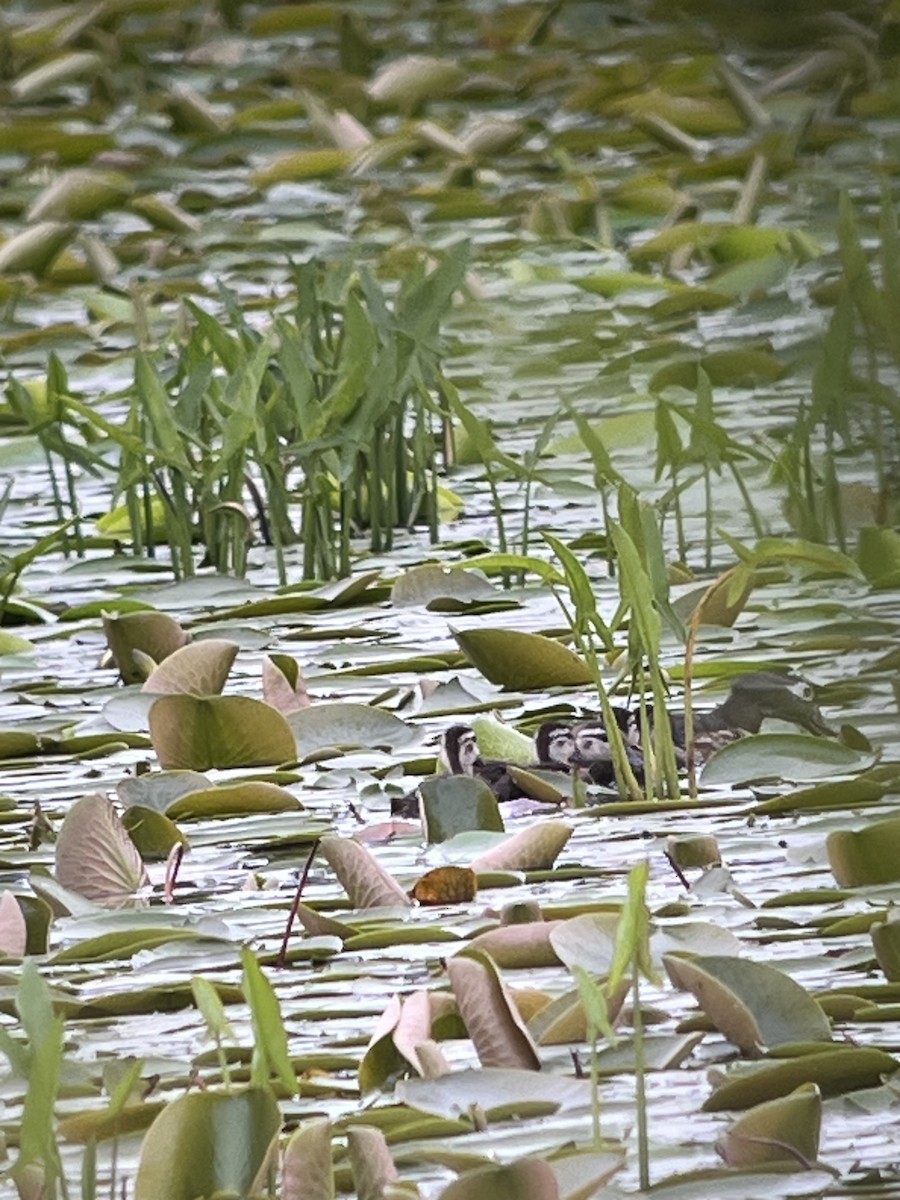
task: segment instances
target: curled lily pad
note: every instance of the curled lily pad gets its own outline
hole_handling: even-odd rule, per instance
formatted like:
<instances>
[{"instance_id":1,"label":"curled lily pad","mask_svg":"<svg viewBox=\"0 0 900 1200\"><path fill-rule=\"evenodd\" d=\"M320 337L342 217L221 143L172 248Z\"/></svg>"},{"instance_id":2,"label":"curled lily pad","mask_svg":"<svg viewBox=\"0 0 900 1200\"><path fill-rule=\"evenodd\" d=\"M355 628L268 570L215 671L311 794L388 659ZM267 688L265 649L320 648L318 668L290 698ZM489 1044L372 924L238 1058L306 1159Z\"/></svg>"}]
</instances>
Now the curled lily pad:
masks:
<instances>
[{"instance_id":1,"label":"curled lily pad","mask_svg":"<svg viewBox=\"0 0 900 1200\"><path fill-rule=\"evenodd\" d=\"M478 872L497 870L519 870L524 871L548 869L552 866L572 835L572 828L562 821L552 820L530 826L477 857L470 865Z\"/></svg>"},{"instance_id":2,"label":"curled lily pad","mask_svg":"<svg viewBox=\"0 0 900 1200\"><path fill-rule=\"evenodd\" d=\"M539 1158L524 1158L505 1165L488 1165L465 1172L439 1193L438 1200L481 1200L488 1195L494 1200L563 1200L556 1175L550 1164Z\"/></svg>"},{"instance_id":3,"label":"curled lily pad","mask_svg":"<svg viewBox=\"0 0 900 1200\"><path fill-rule=\"evenodd\" d=\"M488 830L502 832L505 828L494 793L483 780L463 775L439 775L423 780L419 787L420 806L426 839L430 842L442 842L466 830Z\"/></svg>"},{"instance_id":4,"label":"curled lily pad","mask_svg":"<svg viewBox=\"0 0 900 1200\"><path fill-rule=\"evenodd\" d=\"M409 906L410 900L401 885L381 867L365 847L351 839L328 835L320 840L319 849L345 889L353 907L360 908L387 906Z\"/></svg>"},{"instance_id":5,"label":"curled lily pad","mask_svg":"<svg viewBox=\"0 0 900 1200\"><path fill-rule=\"evenodd\" d=\"M165 859L174 845L179 843L186 846L189 844L185 836L170 818L158 811L138 805L134 805L126 809L122 819L123 825L140 853L145 860Z\"/></svg>"},{"instance_id":6,"label":"curled lily pad","mask_svg":"<svg viewBox=\"0 0 900 1200\"><path fill-rule=\"evenodd\" d=\"M314 704L289 715L287 722L296 740L296 751L302 758L327 747L355 748L359 747L395 749L416 739L416 731L393 714L369 705L354 703Z\"/></svg>"},{"instance_id":7,"label":"curled lily pad","mask_svg":"<svg viewBox=\"0 0 900 1200\"><path fill-rule=\"evenodd\" d=\"M692 992L705 1012L726 1037L747 1054L758 1053L760 1047L793 1042L831 1040L830 1024L816 1001L798 984L787 975L772 966L730 956L711 956L687 958L665 953L663 963L675 987Z\"/></svg>"},{"instance_id":8,"label":"curled lily pad","mask_svg":"<svg viewBox=\"0 0 900 1200\"><path fill-rule=\"evenodd\" d=\"M0 895L0 953L15 958L22 958L26 951L28 933L25 916L17 899L12 892L5 890Z\"/></svg>"},{"instance_id":9,"label":"curled lily pad","mask_svg":"<svg viewBox=\"0 0 900 1200\"><path fill-rule=\"evenodd\" d=\"M751 1167L762 1163L779 1162L793 1165L797 1169L803 1169L815 1162L818 1156L822 1111L822 1093L815 1083L806 1083L787 1095L765 1102L750 1109L730 1127L717 1148L727 1164L733 1167Z\"/></svg>"},{"instance_id":10,"label":"curled lily pad","mask_svg":"<svg viewBox=\"0 0 900 1200\"><path fill-rule=\"evenodd\" d=\"M305 708L311 703L304 678L298 662L292 656L281 654L265 655L263 662L263 696L265 701L285 716Z\"/></svg>"},{"instance_id":11,"label":"curled lily pad","mask_svg":"<svg viewBox=\"0 0 900 1200\"><path fill-rule=\"evenodd\" d=\"M557 686L577 686L593 683L593 678L586 664L577 655L557 641L540 635L507 629L489 628L454 632L456 640L473 665L491 682L512 690L532 690Z\"/></svg>"},{"instance_id":12,"label":"curled lily pad","mask_svg":"<svg viewBox=\"0 0 900 1200\"><path fill-rule=\"evenodd\" d=\"M844 1046L779 1062L761 1064L752 1068L732 1073L704 1102L702 1110L710 1112L746 1109L770 1099L786 1095L805 1083L816 1083L825 1097L841 1095L854 1090L879 1086L882 1076L893 1074L900 1066L900 1061L880 1049Z\"/></svg>"},{"instance_id":13,"label":"curled lily pad","mask_svg":"<svg viewBox=\"0 0 900 1200\"><path fill-rule=\"evenodd\" d=\"M539 1070L540 1064L534 1044L494 964L488 955L468 949L448 961L447 970L460 1014L484 1067L509 1067Z\"/></svg>"},{"instance_id":14,"label":"curled lily pad","mask_svg":"<svg viewBox=\"0 0 900 1200\"><path fill-rule=\"evenodd\" d=\"M295 753L294 737L284 717L265 703L244 696L222 696L200 697L184 694L158 697L150 711L150 733L154 748L164 769L205 770L212 767L228 767L272 765L291 760Z\"/></svg>"},{"instance_id":15,"label":"curled lily pad","mask_svg":"<svg viewBox=\"0 0 900 1200\"><path fill-rule=\"evenodd\" d=\"M102 903L120 901L131 895L146 882L146 873L139 853L122 824L111 802L104 795L94 794L83 797L72 806L65 818L55 846L56 879L62 886L87 898Z\"/></svg>"},{"instance_id":16,"label":"curled lily pad","mask_svg":"<svg viewBox=\"0 0 900 1200\"><path fill-rule=\"evenodd\" d=\"M166 613L154 611L141 611L119 614L104 614L103 627L109 648L124 683L138 683L143 681L147 673L137 666L133 657L133 651L140 650L157 664L188 642L187 635L178 622Z\"/></svg>"},{"instance_id":17,"label":"curled lily pad","mask_svg":"<svg viewBox=\"0 0 900 1200\"><path fill-rule=\"evenodd\" d=\"M854 887L893 882L900 879L900 817L892 817L881 821L874 822L858 830L834 830L827 836L826 845L830 867L840 887Z\"/></svg>"},{"instance_id":18,"label":"curled lily pad","mask_svg":"<svg viewBox=\"0 0 900 1200\"><path fill-rule=\"evenodd\" d=\"M239 648L235 643L222 639L205 639L181 647L170 654L152 671L143 684L143 691L161 695L182 693L198 696L218 695L222 691Z\"/></svg>"},{"instance_id":19,"label":"curled lily pad","mask_svg":"<svg viewBox=\"0 0 900 1200\"><path fill-rule=\"evenodd\" d=\"M334 1184L331 1145L331 1125L326 1117L314 1117L300 1122L289 1138L283 1152L281 1200L334 1200Z\"/></svg>"},{"instance_id":20,"label":"curled lily pad","mask_svg":"<svg viewBox=\"0 0 900 1200\"><path fill-rule=\"evenodd\" d=\"M255 1181L263 1175L281 1126L281 1118L274 1093L268 1088L252 1088L228 1093L193 1092L178 1098L166 1106L154 1121L144 1138L135 1184L135 1200L184 1200L188 1197L211 1196L215 1193L245 1195L254 1191Z\"/></svg>"}]
</instances>

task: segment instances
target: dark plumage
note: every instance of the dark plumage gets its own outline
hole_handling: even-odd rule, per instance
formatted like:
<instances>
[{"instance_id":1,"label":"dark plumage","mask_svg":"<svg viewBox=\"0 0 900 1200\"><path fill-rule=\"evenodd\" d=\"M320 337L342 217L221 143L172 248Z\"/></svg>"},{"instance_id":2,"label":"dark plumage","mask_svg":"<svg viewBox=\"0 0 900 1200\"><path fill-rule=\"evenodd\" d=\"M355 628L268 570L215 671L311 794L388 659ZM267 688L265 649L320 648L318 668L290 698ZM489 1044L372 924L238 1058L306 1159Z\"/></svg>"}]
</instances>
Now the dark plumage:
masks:
<instances>
[{"instance_id":1,"label":"dark plumage","mask_svg":"<svg viewBox=\"0 0 900 1200\"><path fill-rule=\"evenodd\" d=\"M480 779L488 785L501 802L531 797L515 780L510 772L511 764L501 760L481 759L475 733L469 726L458 724L447 728L443 734L440 759L448 773L468 775ZM536 768L567 771L575 748L571 728L563 722L546 722L538 728L535 737ZM391 802L392 816L418 816L419 804L417 791L413 791Z\"/></svg>"}]
</instances>

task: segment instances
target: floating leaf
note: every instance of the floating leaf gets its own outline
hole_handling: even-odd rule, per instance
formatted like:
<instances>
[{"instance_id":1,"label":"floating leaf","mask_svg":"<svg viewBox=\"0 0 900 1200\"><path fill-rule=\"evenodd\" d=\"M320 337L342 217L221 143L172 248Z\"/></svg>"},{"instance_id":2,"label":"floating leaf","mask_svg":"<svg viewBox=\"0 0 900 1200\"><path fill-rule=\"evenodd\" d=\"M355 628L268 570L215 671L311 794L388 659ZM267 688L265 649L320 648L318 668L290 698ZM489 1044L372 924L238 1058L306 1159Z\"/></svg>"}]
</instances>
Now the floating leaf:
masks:
<instances>
[{"instance_id":1,"label":"floating leaf","mask_svg":"<svg viewBox=\"0 0 900 1200\"><path fill-rule=\"evenodd\" d=\"M286 716L305 708L311 703L304 678L297 660L288 655L274 654L265 656L263 660L263 697L266 702Z\"/></svg>"},{"instance_id":2,"label":"floating leaf","mask_svg":"<svg viewBox=\"0 0 900 1200\"><path fill-rule=\"evenodd\" d=\"M144 1138L135 1183L135 1200L193 1200L219 1193L246 1195L254 1191L255 1181L262 1176L281 1126L281 1119L275 1094L269 1088L253 1088L229 1093L193 1092L179 1097L167 1105L153 1123Z\"/></svg>"},{"instance_id":3,"label":"floating leaf","mask_svg":"<svg viewBox=\"0 0 900 1200\"><path fill-rule=\"evenodd\" d=\"M586 664L568 648L548 637L507 629L490 628L454 632L457 642L472 664L490 681L512 690L533 690L561 686L577 686L593 683L593 678Z\"/></svg>"},{"instance_id":4,"label":"floating leaf","mask_svg":"<svg viewBox=\"0 0 900 1200\"><path fill-rule=\"evenodd\" d=\"M369 705L356 703L329 703L313 705L291 714L287 722L296 740L296 752L303 758L322 748L375 748L396 749L416 739L416 731L390 712Z\"/></svg>"},{"instance_id":5,"label":"floating leaf","mask_svg":"<svg viewBox=\"0 0 900 1200\"><path fill-rule=\"evenodd\" d=\"M527 765L535 762L535 750L532 740L511 727L489 716L478 716L471 722L476 735L481 758L494 759L516 764Z\"/></svg>"},{"instance_id":6,"label":"floating leaf","mask_svg":"<svg viewBox=\"0 0 900 1200\"><path fill-rule=\"evenodd\" d=\"M548 1115L558 1111L589 1111L591 1103L591 1086L588 1080L566 1077L551 1072L483 1067L479 1069L462 1069L435 1079L412 1079L400 1081L397 1086L398 1099L416 1109L450 1118L469 1115L474 1103L480 1107L490 1122L499 1111L510 1117L519 1112L533 1113L536 1106Z\"/></svg>"},{"instance_id":7,"label":"floating leaf","mask_svg":"<svg viewBox=\"0 0 900 1200\"><path fill-rule=\"evenodd\" d=\"M816 1084L807 1082L786 1096L765 1102L752 1108L729 1128L717 1149L727 1164L732 1167L752 1167L762 1163L777 1162L790 1164L800 1171L815 1162L818 1157L822 1110L822 1096Z\"/></svg>"},{"instance_id":8,"label":"floating leaf","mask_svg":"<svg viewBox=\"0 0 900 1200\"><path fill-rule=\"evenodd\" d=\"M510 924L490 930L471 939L469 943L470 948L481 951L489 955L500 969L532 969L559 965L561 961L551 940L553 931L559 926L559 922L538 920L522 924Z\"/></svg>"},{"instance_id":9,"label":"floating leaf","mask_svg":"<svg viewBox=\"0 0 900 1200\"><path fill-rule=\"evenodd\" d=\"M357 1200L382 1200L386 1188L398 1178L398 1173L383 1133L379 1129L362 1125L350 1125L347 1130L347 1146Z\"/></svg>"},{"instance_id":10,"label":"floating leaf","mask_svg":"<svg viewBox=\"0 0 900 1200\"><path fill-rule=\"evenodd\" d=\"M874 754L855 750L835 740L806 734L776 733L759 733L730 742L717 751L702 768L701 783L705 786L716 786L726 783L737 785L779 779L802 781L840 774L853 774L871 767L877 759Z\"/></svg>"},{"instance_id":11,"label":"floating leaf","mask_svg":"<svg viewBox=\"0 0 900 1200\"><path fill-rule=\"evenodd\" d=\"M259 813L270 813L300 810L303 806L297 798L280 786L263 781L246 781L246 782L210 787L180 795L166 811L172 820L222 818Z\"/></svg>"},{"instance_id":12,"label":"floating leaf","mask_svg":"<svg viewBox=\"0 0 900 1200\"><path fill-rule=\"evenodd\" d=\"M140 855L127 833L111 802L101 794L83 796L71 807L64 820L55 846L55 865L56 879L62 886L87 898L101 903L122 900L131 895L145 883L147 878Z\"/></svg>"},{"instance_id":13,"label":"floating leaf","mask_svg":"<svg viewBox=\"0 0 900 1200\"><path fill-rule=\"evenodd\" d=\"M187 643L187 635L180 625L168 614L155 611L105 614L103 618L103 628L110 651L122 678L126 684L142 682L146 675L135 663L132 655L134 650L140 650L157 664Z\"/></svg>"},{"instance_id":14,"label":"floating leaf","mask_svg":"<svg viewBox=\"0 0 900 1200\"><path fill-rule=\"evenodd\" d=\"M489 956L476 951L467 950L447 961L447 971L461 1017L474 1044L483 1067L540 1069L540 1063L532 1040L495 966Z\"/></svg>"},{"instance_id":15,"label":"floating leaf","mask_svg":"<svg viewBox=\"0 0 900 1200\"><path fill-rule=\"evenodd\" d=\"M831 1040L830 1024L816 1001L798 983L772 966L730 956L710 956L683 958L673 954L665 954L663 963L674 985L693 994L705 1012L726 1037L747 1054L754 1054L763 1046L770 1047L792 1042Z\"/></svg>"},{"instance_id":16,"label":"floating leaf","mask_svg":"<svg viewBox=\"0 0 900 1200\"><path fill-rule=\"evenodd\" d=\"M313 1117L300 1122L289 1138L283 1152L282 1167L281 1200L334 1200L335 1192L331 1147L331 1125L326 1117Z\"/></svg>"},{"instance_id":17,"label":"floating leaf","mask_svg":"<svg viewBox=\"0 0 900 1200\"><path fill-rule=\"evenodd\" d=\"M900 980L900 922L895 919L873 924L870 931L873 945L879 965L888 980L895 981Z\"/></svg>"},{"instance_id":18,"label":"floating leaf","mask_svg":"<svg viewBox=\"0 0 900 1200\"><path fill-rule=\"evenodd\" d=\"M223 639L207 639L185 645L173 651L150 673L141 690L161 695L168 694L187 694L197 696L212 696L221 693L239 648L237 644Z\"/></svg>"},{"instance_id":19,"label":"floating leaf","mask_svg":"<svg viewBox=\"0 0 900 1200\"><path fill-rule=\"evenodd\" d=\"M561 1200L561 1194L556 1176L550 1164L538 1158L523 1158L506 1165L489 1165L465 1172L438 1194L438 1200L484 1200L489 1196L494 1200Z\"/></svg>"},{"instance_id":20,"label":"floating leaf","mask_svg":"<svg viewBox=\"0 0 900 1200\"><path fill-rule=\"evenodd\" d=\"M571 827L559 820L549 820L525 829L480 855L470 865L478 872L498 870L525 871L550 869L573 833Z\"/></svg>"},{"instance_id":21,"label":"floating leaf","mask_svg":"<svg viewBox=\"0 0 900 1200\"><path fill-rule=\"evenodd\" d=\"M71 225L52 221L45 221L22 230L0 244L0 274L14 274L27 272L38 277L44 275L65 244L70 240L74 229Z\"/></svg>"},{"instance_id":22,"label":"floating leaf","mask_svg":"<svg viewBox=\"0 0 900 1200\"><path fill-rule=\"evenodd\" d=\"M320 840L319 849L347 893L352 907L361 908L388 906L409 906L410 900L401 885L379 865L367 849L352 839L326 835Z\"/></svg>"},{"instance_id":23,"label":"floating leaf","mask_svg":"<svg viewBox=\"0 0 900 1200\"><path fill-rule=\"evenodd\" d=\"M369 97L380 105L411 111L425 99L448 95L465 74L457 61L449 59L442 59L421 55L408 55L387 63L370 82L367 89Z\"/></svg>"},{"instance_id":24,"label":"floating leaf","mask_svg":"<svg viewBox=\"0 0 900 1200\"><path fill-rule=\"evenodd\" d=\"M501 595L483 576L473 571L433 564L426 564L408 570L396 579L392 587L391 600L394 607L424 607L437 599L451 599L464 602L495 599Z\"/></svg>"},{"instance_id":25,"label":"floating leaf","mask_svg":"<svg viewBox=\"0 0 900 1200\"><path fill-rule=\"evenodd\" d=\"M156 700L150 711L150 736L163 769L182 769L205 770L211 768L269 765L292 760L296 752L294 738L285 718L263 702L242 696L198 697L183 694L163 696Z\"/></svg>"},{"instance_id":26,"label":"floating leaf","mask_svg":"<svg viewBox=\"0 0 900 1200\"><path fill-rule=\"evenodd\" d=\"M252 181L256 188L265 189L280 183L325 177L342 171L353 162L353 154L343 149L324 148L290 151L279 155L259 167L253 172Z\"/></svg>"},{"instance_id":27,"label":"floating leaf","mask_svg":"<svg viewBox=\"0 0 900 1200\"><path fill-rule=\"evenodd\" d=\"M0 896L0 953L13 958L20 958L25 955L28 937L28 933L25 916L14 894L5 889Z\"/></svg>"},{"instance_id":28,"label":"floating leaf","mask_svg":"<svg viewBox=\"0 0 900 1200\"><path fill-rule=\"evenodd\" d=\"M477 877L471 869L453 866L445 866L431 870L417 880L412 890L412 899L422 906L453 905L469 903L474 899L477 891Z\"/></svg>"},{"instance_id":29,"label":"floating leaf","mask_svg":"<svg viewBox=\"0 0 900 1200\"><path fill-rule=\"evenodd\" d=\"M426 840L430 842L443 842L461 832L472 830L485 830L503 832L505 828L495 794L482 779L461 775L441 775L425 779L419 784L420 808Z\"/></svg>"},{"instance_id":30,"label":"floating leaf","mask_svg":"<svg viewBox=\"0 0 900 1200\"><path fill-rule=\"evenodd\" d=\"M127 175L114 171L78 168L63 173L39 194L28 213L28 220L32 222L51 220L81 220L94 217L111 208L120 207L134 189L134 181Z\"/></svg>"},{"instance_id":31,"label":"floating leaf","mask_svg":"<svg viewBox=\"0 0 900 1200\"><path fill-rule=\"evenodd\" d=\"M846 1046L815 1054L806 1054L782 1062L768 1063L740 1072L735 1072L710 1095L702 1106L704 1111L713 1112L750 1108L767 1100L788 1094L803 1084L815 1083L826 1098L864 1088L877 1087L883 1075L890 1075L900 1067L897 1059L879 1049Z\"/></svg>"},{"instance_id":32,"label":"floating leaf","mask_svg":"<svg viewBox=\"0 0 900 1200\"><path fill-rule=\"evenodd\" d=\"M210 786L210 782L206 775L194 771L152 772L122 779L116 787L117 796L126 809L132 805L138 805L163 813L181 796L203 790Z\"/></svg>"},{"instance_id":33,"label":"floating leaf","mask_svg":"<svg viewBox=\"0 0 900 1200\"><path fill-rule=\"evenodd\" d=\"M900 816L871 823L860 830L834 830L827 836L826 845L830 867L840 887L853 887L894 882L900 878Z\"/></svg>"},{"instance_id":34,"label":"floating leaf","mask_svg":"<svg viewBox=\"0 0 900 1200\"><path fill-rule=\"evenodd\" d=\"M179 844L189 846L188 840L171 819L157 810L139 805L133 805L125 810L122 820L123 825L141 856L146 860L165 859L174 845Z\"/></svg>"}]
</instances>

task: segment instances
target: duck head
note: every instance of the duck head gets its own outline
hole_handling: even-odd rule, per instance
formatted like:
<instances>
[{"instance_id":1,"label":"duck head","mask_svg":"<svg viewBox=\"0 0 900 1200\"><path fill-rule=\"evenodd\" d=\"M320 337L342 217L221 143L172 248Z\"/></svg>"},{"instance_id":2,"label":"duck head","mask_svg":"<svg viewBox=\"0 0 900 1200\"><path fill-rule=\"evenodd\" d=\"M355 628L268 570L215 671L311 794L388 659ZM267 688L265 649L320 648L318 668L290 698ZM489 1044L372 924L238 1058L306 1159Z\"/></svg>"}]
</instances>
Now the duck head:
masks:
<instances>
[{"instance_id":1,"label":"duck head","mask_svg":"<svg viewBox=\"0 0 900 1200\"><path fill-rule=\"evenodd\" d=\"M473 775L480 760L480 756L475 732L471 727L461 724L451 726L443 733L440 760L447 771L452 774L462 774Z\"/></svg>"},{"instance_id":2,"label":"duck head","mask_svg":"<svg viewBox=\"0 0 900 1200\"><path fill-rule=\"evenodd\" d=\"M575 739L573 730L569 724L559 721L549 721L540 725L535 734L535 749L538 763L566 767L572 762L575 751Z\"/></svg>"},{"instance_id":3,"label":"duck head","mask_svg":"<svg viewBox=\"0 0 900 1200\"><path fill-rule=\"evenodd\" d=\"M816 735L834 736L836 731L825 721L814 699L814 691L810 684L795 674L764 670L740 676L732 682L730 694L721 706L722 715L731 727L756 733L766 718L774 718L795 724Z\"/></svg>"}]
</instances>

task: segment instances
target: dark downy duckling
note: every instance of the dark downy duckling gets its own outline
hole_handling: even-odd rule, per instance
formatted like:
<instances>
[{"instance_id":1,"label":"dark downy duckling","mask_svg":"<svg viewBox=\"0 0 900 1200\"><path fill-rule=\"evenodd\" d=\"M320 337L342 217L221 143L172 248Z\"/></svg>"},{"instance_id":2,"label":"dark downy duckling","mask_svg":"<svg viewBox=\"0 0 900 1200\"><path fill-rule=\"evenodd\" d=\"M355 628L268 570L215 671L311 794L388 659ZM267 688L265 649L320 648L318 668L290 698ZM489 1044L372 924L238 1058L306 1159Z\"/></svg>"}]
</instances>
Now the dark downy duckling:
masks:
<instances>
[{"instance_id":1,"label":"dark downy duckling","mask_svg":"<svg viewBox=\"0 0 900 1200\"><path fill-rule=\"evenodd\" d=\"M480 758L476 736L470 726L456 725L448 728L444 733L441 759L450 773L471 775L486 782L500 802L529 798L530 794L517 783L510 773L510 767L518 765L501 760ZM524 771L534 768L568 771L575 747L571 728L561 722L542 723L535 735L536 763L523 766Z\"/></svg>"},{"instance_id":2,"label":"dark downy duckling","mask_svg":"<svg viewBox=\"0 0 900 1200\"><path fill-rule=\"evenodd\" d=\"M601 719L582 722L573 730L575 750L571 761L574 766L580 766L585 770L590 781L604 787L615 787L616 779L607 729ZM628 760L639 783L644 782L644 767L642 753L631 743L635 734L635 726L631 712L626 709L614 709L615 715L624 739Z\"/></svg>"},{"instance_id":3,"label":"dark downy duckling","mask_svg":"<svg viewBox=\"0 0 900 1200\"><path fill-rule=\"evenodd\" d=\"M469 726L458 724L449 727L443 734L440 759L447 773L469 775L483 780L501 801L529 798L528 793L513 780L509 769L512 764L499 760L485 760L481 758L474 730ZM531 765L535 768L568 771L575 747L571 728L565 722L544 722L535 733L535 751L537 762ZM418 816L419 804L417 792L413 791L392 801L391 808L392 815L405 817Z\"/></svg>"}]
</instances>

